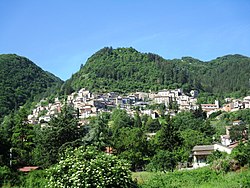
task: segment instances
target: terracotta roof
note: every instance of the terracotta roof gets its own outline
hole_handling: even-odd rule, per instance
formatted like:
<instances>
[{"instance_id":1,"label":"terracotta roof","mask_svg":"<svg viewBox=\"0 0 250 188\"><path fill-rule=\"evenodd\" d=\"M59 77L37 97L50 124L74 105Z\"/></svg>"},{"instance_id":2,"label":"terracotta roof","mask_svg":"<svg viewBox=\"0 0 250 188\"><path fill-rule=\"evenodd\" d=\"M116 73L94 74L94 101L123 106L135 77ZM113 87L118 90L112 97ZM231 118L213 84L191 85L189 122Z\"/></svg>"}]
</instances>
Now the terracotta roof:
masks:
<instances>
[{"instance_id":1,"label":"terracotta roof","mask_svg":"<svg viewBox=\"0 0 250 188\"><path fill-rule=\"evenodd\" d=\"M25 167L17 169L22 172L29 172L33 170L36 170L40 168L39 166L27 166Z\"/></svg>"}]
</instances>

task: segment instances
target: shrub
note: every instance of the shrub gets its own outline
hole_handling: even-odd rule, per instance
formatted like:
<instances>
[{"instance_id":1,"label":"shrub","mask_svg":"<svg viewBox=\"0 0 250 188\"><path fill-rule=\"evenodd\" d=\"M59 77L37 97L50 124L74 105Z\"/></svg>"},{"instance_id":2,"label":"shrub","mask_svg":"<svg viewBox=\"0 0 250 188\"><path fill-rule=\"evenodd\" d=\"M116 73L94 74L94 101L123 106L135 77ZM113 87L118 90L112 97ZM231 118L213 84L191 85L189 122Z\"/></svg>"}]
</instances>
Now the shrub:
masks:
<instances>
[{"instance_id":1,"label":"shrub","mask_svg":"<svg viewBox=\"0 0 250 188\"><path fill-rule=\"evenodd\" d=\"M9 180L10 182L11 176L11 171L7 166L3 166L1 167L0 165L0 187L2 187L4 183L8 182Z\"/></svg>"},{"instance_id":2,"label":"shrub","mask_svg":"<svg viewBox=\"0 0 250 188\"><path fill-rule=\"evenodd\" d=\"M229 172L230 170L229 160L227 159L228 160L224 159L216 159L218 160L214 160L211 166L211 169L217 172Z\"/></svg>"},{"instance_id":3,"label":"shrub","mask_svg":"<svg viewBox=\"0 0 250 188\"><path fill-rule=\"evenodd\" d=\"M45 187L47 185L46 172L45 170L39 170L30 172L26 175L24 175L20 176L21 183L21 187L29 188L40 187Z\"/></svg>"},{"instance_id":4,"label":"shrub","mask_svg":"<svg viewBox=\"0 0 250 188\"><path fill-rule=\"evenodd\" d=\"M129 169L130 165L123 160L118 159L117 157L112 155L108 155L105 153L97 151L94 147L87 147L85 150L83 146L74 150L67 150L66 152L58 164L52 167L48 171L48 183L47 187L53 188L54 187L87 187L103 187L101 188L110 187L134 187L131 175L131 171Z\"/></svg>"},{"instance_id":5,"label":"shrub","mask_svg":"<svg viewBox=\"0 0 250 188\"><path fill-rule=\"evenodd\" d=\"M249 166L250 162L250 157L249 159L250 151L250 145L249 141L245 143L241 143L233 150L232 155L232 157L238 161L239 161L240 165L243 166L248 164Z\"/></svg>"},{"instance_id":6,"label":"shrub","mask_svg":"<svg viewBox=\"0 0 250 188\"><path fill-rule=\"evenodd\" d=\"M212 154L208 156L208 161L210 164L214 162L213 161L221 159L225 159L229 156L228 155L226 152L222 152L217 150L213 152L212 153Z\"/></svg>"},{"instance_id":7,"label":"shrub","mask_svg":"<svg viewBox=\"0 0 250 188\"><path fill-rule=\"evenodd\" d=\"M176 165L176 161L175 157L172 152L161 150L155 154L150 162L146 167L147 171L162 171L164 172L169 171L174 169Z\"/></svg>"}]
</instances>

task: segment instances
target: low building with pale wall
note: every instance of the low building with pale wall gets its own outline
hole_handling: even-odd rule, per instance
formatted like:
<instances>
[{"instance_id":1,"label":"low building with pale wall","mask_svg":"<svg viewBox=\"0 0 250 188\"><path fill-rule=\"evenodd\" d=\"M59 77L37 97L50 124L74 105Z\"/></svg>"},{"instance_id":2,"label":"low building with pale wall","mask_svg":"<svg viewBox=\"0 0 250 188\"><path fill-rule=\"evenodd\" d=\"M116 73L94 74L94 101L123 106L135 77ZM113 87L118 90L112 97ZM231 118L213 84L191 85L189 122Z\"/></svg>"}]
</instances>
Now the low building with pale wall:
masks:
<instances>
[{"instance_id":1,"label":"low building with pale wall","mask_svg":"<svg viewBox=\"0 0 250 188\"><path fill-rule=\"evenodd\" d=\"M203 111L208 112L213 111L219 109L219 101L217 100L215 100L215 104L201 104L201 107Z\"/></svg>"},{"instance_id":2,"label":"low building with pale wall","mask_svg":"<svg viewBox=\"0 0 250 188\"><path fill-rule=\"evenodd\" d=\"M210 145L200 145L194 146L193 151L192 149L193 155L193 168L197 168L207 166L208 164L208 156L212 154L213 152L217 150L221 152L225 152L229 154L232 152L232 148L227 147L217 143L216 144Z\"/></svg>"}]
</instances>

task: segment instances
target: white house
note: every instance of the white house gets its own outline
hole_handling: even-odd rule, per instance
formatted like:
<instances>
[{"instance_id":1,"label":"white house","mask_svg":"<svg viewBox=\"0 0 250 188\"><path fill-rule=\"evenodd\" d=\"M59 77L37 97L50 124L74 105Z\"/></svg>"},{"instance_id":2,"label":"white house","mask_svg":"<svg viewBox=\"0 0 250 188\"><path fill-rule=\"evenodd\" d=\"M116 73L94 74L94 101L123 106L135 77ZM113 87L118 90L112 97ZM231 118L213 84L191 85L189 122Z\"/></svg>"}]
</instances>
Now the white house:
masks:
<instances>
[{"instance_id":1,"label":"white house","mask_svg":"<svg viewBox=\"0 0 250 188\"><path fill-rule=\"evenodd\" d=\"M230 154L232 150L233 149L228 147L217 143L213 145L200 145L194 146L193 150L193 168L197 168L201 167L206 166L208 165L207 161L207 157L212 154L212 152L216 151L216 150Z\"/></svg>"}]
</instances>

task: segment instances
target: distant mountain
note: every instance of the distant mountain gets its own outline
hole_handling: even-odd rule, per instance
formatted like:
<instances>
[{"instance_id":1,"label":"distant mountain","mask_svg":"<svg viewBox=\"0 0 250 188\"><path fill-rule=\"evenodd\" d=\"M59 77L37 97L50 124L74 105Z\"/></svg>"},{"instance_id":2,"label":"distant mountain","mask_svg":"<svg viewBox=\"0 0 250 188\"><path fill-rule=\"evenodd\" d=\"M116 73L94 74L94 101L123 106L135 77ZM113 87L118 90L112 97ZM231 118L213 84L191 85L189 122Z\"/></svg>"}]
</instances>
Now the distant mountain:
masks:
<instances>
[{"instance_id":1,"label":"distant mountain","mask_svg":"<svg viewBox=\"0 0 250 188\"><path fill-rule=\"evenodd\" d=\"M150 53L141 53L132 48L119 48L115 49L106 47L97 52L89 58L84 66L68 80L64 85L65 88L77 90L84 87L94 91L119 91L123 92L156 90L164 88L172 88L181 87L185 90L196 89L206 92L219 94L235 92L244 92L249 91L250 65L250 58L240 55L227 55L208 62L204 62L190 57L184 57L181 59L166 60L158 55Z\"/></svg>"},{"instance_id":2,"label":"distant mountain","mask_svg":"<svg viewBox=\"0 0 250 188\"><path fill-rule=\"evenodd\" d=\"M228 55L221 57L215 59L207 63L207 68L204 74L204 76L200 75L200 77L202 80L203 87L207 92L220 93L240 92L243 94L250 90L250 58L248 57L236 54L237 55Z\"/></svg>"},{"instance_id":3,"label":"distant mountain","mask_svg":"<svg viewBox=\"0 0 250 188\"><path fill-rule=\"evenodd\" d=\"M33 97L46 91L47 89L59 86L63 83L60 79L52 74L47 72L43 70L28 59L14 54L2 54L0 57L0 120L5 115L9 114L13 110L18 109L22 105L28 100L32 100Z\"/></svg>"}]
</instances>

